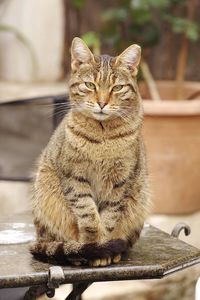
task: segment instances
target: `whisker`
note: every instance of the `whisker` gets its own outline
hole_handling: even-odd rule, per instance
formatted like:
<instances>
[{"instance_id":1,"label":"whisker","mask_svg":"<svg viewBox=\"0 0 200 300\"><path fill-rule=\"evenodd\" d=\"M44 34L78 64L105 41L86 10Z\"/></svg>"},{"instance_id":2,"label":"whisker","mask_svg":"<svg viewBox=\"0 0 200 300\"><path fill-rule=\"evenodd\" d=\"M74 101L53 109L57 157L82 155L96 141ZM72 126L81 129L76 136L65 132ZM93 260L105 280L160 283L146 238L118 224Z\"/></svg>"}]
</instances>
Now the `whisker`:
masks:
<instances>
[{"instance_id":1,"label":"whisker","mask_svg":"<svg viewBox=\"0 0 200 300\"><path fill-rule=\"evenodd\" d=\"M59 107L55 110L57 111L55 111L52 109L50 113L47 110L48 115L47 118L62 116L66 115L69 111L70 110L77 111L79 110L80 112L80 106L78 107L74 105L75 106L68 108L70 109L66 109L66 107Z\"/></svg>"},{"instance_id":2,"label":"whisker","mask_svg":"<svg viewBox=\"0 0 200 300\"><path fill-rule=\"evenodd\" d=\"M73 103L66 102L54 103L52 100L52 103L47 103L49 104L45 103L34 103L35 106L44 106L46 107L51 106L61 106L59 105L71 106L72 104Z\"/></svg>"},{"instance_id":3,"label":"whisker","mask_svg":"<svg viewBox=\"0 0 200 300\"><path fill-rule=\"evenodd\" d=\"M57 117L66 115L66 111L61 111L54 113L55 112L51 112L47 117L47 119L50 119L56 116Z\"/></svg>"},{"instance_id":4,"label":"whisker","mask_svg":"<svg viewBox=\"0 0 200 300\"><path fill-rule=\"evenodd\" d=\"M47 116L47 120L48 119L52 118L56 116L56 117L60 117L65 116L68 112L68 110L59 110L55 112L53 111ZM78 111L78 108L73 108L73 111Z\"/></svg>"},{"instance_id":5,"label":"whisker","mask_svg":"<svg viewBox=\"0 0 200 300\"><path fill-rule=\"evenodd\" d=\"M119 117L120 117L126 122L131 125L132 125L133 121L132 118L129 118L131 117L126 114L126 116L123 111L118 112L120 111L117 112L117 113Z\"/></svg>"}]
</instances>

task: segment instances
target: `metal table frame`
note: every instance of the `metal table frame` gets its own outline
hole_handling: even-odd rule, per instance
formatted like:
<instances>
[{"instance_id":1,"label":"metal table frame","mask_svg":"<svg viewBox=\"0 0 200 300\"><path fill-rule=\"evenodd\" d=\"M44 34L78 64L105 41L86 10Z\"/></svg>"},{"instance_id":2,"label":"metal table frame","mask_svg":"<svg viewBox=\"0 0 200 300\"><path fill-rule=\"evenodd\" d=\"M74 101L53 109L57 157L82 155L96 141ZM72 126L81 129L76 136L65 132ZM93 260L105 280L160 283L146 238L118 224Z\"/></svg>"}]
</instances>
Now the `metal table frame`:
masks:
<instances>
[{"instance_id":1,"label":"metal table frame","mask_svg":"<svg viewBox=\"0 0 200 300\"><path fill-rule=\"evenodd\" d=\"M50 298L54 297L55 293L55 289L59 287L60 284L64 282L65 276L62 267L58 266L54 266L49 268L48 276L48 280L46 285L36 286L30 288L27 292L24 298L24 300L34 300L39 296L45 293L46 293L47 297ZM71 292L65 299L66 300L81 300L83 292L94 282L87 281L85 282L78 282L73 284L73 288ZM184 230L184 232L186 236L190 235L191 231L190 227L187 224L183 223L178 223L173 229L171 233L172 238L173 237L178 238L181 231ZM169 274L165 273L159 275L158 274L158 278L162 278L179 270L178 269L178 268L174 270L170 270ZM184 269L189 267L193 265L193 263L184 264L181 269ZM199 262L200 262L200 257L199 260L195 262L195 264ZM146 278L141 278L144 279Z\"/></svg>"},{"instance_id":2,"label":"metal table frame","mask_svg":"<svg viewBox=\"0 0 200 300\"><path fill-rule=\"evenodd\" d=\"M55 295L55 289L62 284L74 284L71 293L64 299L69 300L80 300L82 294L93 282L110 281L148 279L160 279L171 274L200 263L200 250L183 242L178 239L180 232L184 230L185 235L190 235L190 227L184 223L180 223L175 226L170 235L158 229L147 224L143 230L144 231L140 239L132 249L130 254L126 257L118 264L105 267L97 267L93 268L87 267L76 267L52 265L52 263L46 263L38 261L30 255L28 248L28 244L16 244L6 245L0 244L0 251L6 252L4 257L0 256L0 264L2 264L0 271L0 288L30 287L24 295L24 300L34 300L39 296L46 293L49 299ZM13 219L13 223L24 221L21 218ZM15 268L17 262L19 264L26 262L24 266ZM30 224L30 218L26 218L25 223ZM12 223L12 219L6 219L6 222ZM33 226L31 230L33 233Z\"/></svg>"}]
</instances>

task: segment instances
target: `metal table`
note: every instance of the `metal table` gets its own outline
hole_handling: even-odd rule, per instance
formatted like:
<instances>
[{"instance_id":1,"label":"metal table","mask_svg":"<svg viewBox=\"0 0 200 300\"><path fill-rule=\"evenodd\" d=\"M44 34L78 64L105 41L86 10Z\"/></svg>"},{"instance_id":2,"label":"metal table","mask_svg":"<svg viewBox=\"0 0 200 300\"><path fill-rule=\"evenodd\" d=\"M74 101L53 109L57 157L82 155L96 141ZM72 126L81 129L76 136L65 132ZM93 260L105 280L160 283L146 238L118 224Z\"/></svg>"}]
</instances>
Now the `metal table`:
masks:
<instances>
[{"instance_id":1,"label":"metal table","mask_svg":"<svg viewBox=\"0 0 200 300\"><path fill-rule=\"evenodd\" d=\"M34 239L35 233L30 214L24 213L8 218L0 218L0 289L7 288L26 287L30 287L23 299L36 299L37 296L45 292L50 298L53 297L55 290L61 283L72 283L74 287L72 292L66 299L72 299L77 300L86 288L93 282L126 280L149 279L161 278L165 276L196 264L200 262L200 250L178 239L178 235L183 228L185 230L185 234L189 234L190 230L188 226L184 224L178 224L170 235L148 224L145 225L140 239L134 246L127 257L122 260L119 264L110 266L93 268L88 267L56 266L38 261L32 257L28 250L29 242Z\"/></svg>"}]
</instances>

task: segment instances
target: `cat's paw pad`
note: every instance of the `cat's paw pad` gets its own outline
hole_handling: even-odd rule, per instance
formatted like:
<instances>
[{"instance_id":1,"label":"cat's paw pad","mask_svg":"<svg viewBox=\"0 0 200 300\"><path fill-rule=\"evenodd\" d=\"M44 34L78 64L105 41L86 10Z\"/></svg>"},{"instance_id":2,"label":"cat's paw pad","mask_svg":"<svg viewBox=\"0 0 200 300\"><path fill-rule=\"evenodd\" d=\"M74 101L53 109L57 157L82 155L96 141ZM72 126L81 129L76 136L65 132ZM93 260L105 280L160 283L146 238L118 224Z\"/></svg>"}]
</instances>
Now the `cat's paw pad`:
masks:
<instances>
[{"instance_id":1,"label":"cat's paw pad","mask_svg":"<svg viewBox=\"0 0 200 300\"><path fill-rule=\"evenodd\" d=\"M117 263L121 261L121 255L119 255L121 254L117 255L112 258L112 262L116 264Z\"/></svg>"},{"instance_id":2,"label":"cat's paw pad","mask_svg":"<svg viewBox=\"0 0 200 300\"><path fill-rule=\"evenodd\" d=\"M110 265L112 262L111 257L107 257L109 258L102 258L93 260L89 260L89 266L92 267L101 267Z\"/></svg>"},{"instance_id":3,"label":"cat's paw pad","mask_svg":"<svg viewBox=\"0 0 200 300\"><path fill-rule=\"evenodd\" d=\"M74 266L81 266L82 264L82 262L77 260L78 261L73 261L70 263Z\"/></svg>"}]
</instances>

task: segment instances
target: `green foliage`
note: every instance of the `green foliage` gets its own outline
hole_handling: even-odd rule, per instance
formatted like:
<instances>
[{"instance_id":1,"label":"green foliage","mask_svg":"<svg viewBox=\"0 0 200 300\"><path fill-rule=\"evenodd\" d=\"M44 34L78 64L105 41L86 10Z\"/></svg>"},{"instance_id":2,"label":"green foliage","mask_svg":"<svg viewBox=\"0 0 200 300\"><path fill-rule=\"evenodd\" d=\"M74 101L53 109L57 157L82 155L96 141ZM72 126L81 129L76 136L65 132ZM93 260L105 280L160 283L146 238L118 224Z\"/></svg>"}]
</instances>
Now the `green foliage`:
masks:
<instances>
[{"instance_id":1,"label":"green foliage","mask_svg":"<svg viewBox=\"0 0 200 300\"><path fill-rule=\"evenodd\" d=\"M134 42L139 44L146 49L150 48L157 44L162 37L160 29L163 23L169 26L174 34L186 34L189 40L196 41L199 37L199 27L196 22L189 21L187 17L187 0L116 0L113 6L113 1L108 0L103 3L109 7L102 13L101 20L102 26L97 35L89 33L89 43L92 39L94 44L95 39L101 40L102 44L114 47L118 51ZM79 1L84 2L84 0L72 0L75 1ZM177 8L179 9L177 14Z\"/></svg>"},{"instance_id":2,"label":"green foliage","mask_svg":"<svg viewBox=\"0 0 200 300\"><path fill-rule=\"evenodd\" d=\"M167 7L169 6L171 1L169 0L131 0L130 4L132 8L137 9L151 9L152 7L163 8Z\"/></svg>"},{"instance_id":3,"label":"green foliage","mask_svg":"<svg viewBox=\"0 0 200 300\"><path fill-rule=\"evenodd\" d=\"M85 4L85 0L71 0L71 4L74 8L78 9L81 9Z\"/></svg>"},{"instance_id":4,"label":"green foliage","mask_svg":"<svg viewBox=\"0 0 200 300\"><path fill-rule=\"evenodd\" d=\"M89 32L88 32L83 35L82 34L82 38L86 44L87 44L89 48L90 47L94 49L94 52L100 52L100 41L99 37L96 32L91 31Z\"/></svg>"},{"instance_id":5,"label":"green foliage","mask_svg":"<svg viewBox=\"0 0 200 300\"><path fill-rule=\"evenodd\" d=\"M127 8L120 7L118 8L107 9L102 15L102 20L106 22L124 21L127 18L128 14L127 10L125 9Z\"/></svg>"},{"instance_id":6,"label":"green foliage","mask_svg":"<svg viewBox=\"0 0 200 300\"><path fill-rule=\"evenodd\" d=\"M198 40L199 36L199 29L197 24L186 19L186 18L170 16L167 16L166 19L171 25L173 32L178 33L185 33L189 40L194 41Z\"/></svg>"},{"instance_id":7,"label":"green foliage","mask_svg":"<svg viewBox=\"0 0 200 300\"><path fill-rule=\"evenodd\" d=\"M148 23L151 19L152 16L150 11L147 9L141 8L137 8L139 9L133 9L131 12L132 18L134 21L135 26L136 24L140 25L140 24L142 25L146 23L146 22Z\"/></svg>"},{"instance_id":8,"label":"green foliage","mask_svg":"<svg viewBox=\"0 0 200 300\"><path fill-rule=\"evenodd\" d=\"M102 20L103 24L101 32L101 39L107 44L111 44L118 50L120 50L134 41L138 43L144 47L150 47L156 45L160 38L160 31L159 27L154 20L153 15L154 13L153 8L157 9L159 5L164 7L168 4L169 0L129 0L122 3L124 1L119 1L115 7L107 9L102 15Z\"/></svg>"}]
</instances>

